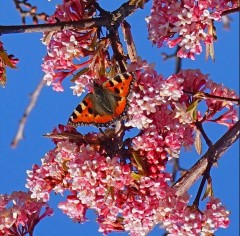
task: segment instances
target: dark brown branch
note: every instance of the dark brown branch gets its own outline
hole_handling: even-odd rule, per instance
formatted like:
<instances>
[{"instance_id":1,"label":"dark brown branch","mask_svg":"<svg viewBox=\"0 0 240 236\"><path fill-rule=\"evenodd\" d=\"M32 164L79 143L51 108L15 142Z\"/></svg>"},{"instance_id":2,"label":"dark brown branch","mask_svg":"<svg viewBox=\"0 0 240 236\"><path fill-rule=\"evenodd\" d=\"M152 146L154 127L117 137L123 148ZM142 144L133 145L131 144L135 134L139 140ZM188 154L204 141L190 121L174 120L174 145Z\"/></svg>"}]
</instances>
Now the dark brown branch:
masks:
<instances>
[{"instance_id":1,"label":"dark brown branch","mask_svg":"<svg viewBox=\"0 0 240 236\"><path fill-rule=\"evenodd\" d=\"M182 67L182 58L181 58L177 56L177 52L180 50L180 46L177 46L176 52L175 53L176 59L175 70L175 74L179 73Z\"/></svg>"},{"instance_id":2,"label":"dark brown branch","mask_svg":"<svg viewBox=\"0 0 240 236\"><path fill-rule=\"evenodd\" d=\"M205 171L201 182L195 199L193 203L193 205L194 205L198 207L199 206L200 198L202 194L204 187L205 184L207 179L208 179L210 175L210 171L213 165L213 163L212 162L208 162L208 164Z\"/></svg>"},{"instance_id":3,"label":"dark brown branch","mask_svg":"<svg viewBox=\"0 0 240 236\"><path fill-rule=\"evenodd\" d=\"M112 12L113 18L112 18L114 22L118 22L119 24L128 16L135 12L139 7L135 5L131 5L129 0L128 2L127 2L123 4L116 10Z\"/></svg>"},{"instance_id":4,"label":"dark brown branch","mask_svg":"<svg viewBox=\"0 0 240 236\"><path fill-rule=\"evenodd\" d=\"M226 132L215 144L208 149L208 150L197 163L193 166L175 183L173 187L174 188L176 189L176 194L179 196L188 191L188 190L193 184L193 183L197 181L199 177L203 174L207 167L209 160L214 163L215 162L221 158L221 157L232 144L239 138L240 134L240 121L238 121L235 125Z\"/></svg>"},{"instance_id":5,"label":"dark brown branch","mask_svg":"<svg viewBox=\"0 0 240 236\"><path fill-rule=\"evenodd\" d=\"M175 72L175 74L179 73L180 69L181 71L182 65L182 58L176 56Z\"/></svg>"},{"instance_id":6,"label":"dark brown branch","mask_svg":"<svg viewBox=\"0 0 240 236\"><path fill-rule=\"evenodd\" d=\"M233 13L240 12L240 6L236 7L238 8L234 8L223 11L221 15L224 16L224 15L228 15Z\"/></svg>"},{"instance_id":7,"label":"dark brown branch","mask_svg":"<svg viewBox=\"0 0 240 236\"><path fill-rule=\"evenodd\" d=\"M59 22L51 24L44 24L32 25L4 26L0 26L0 34L24 33L43 32L54 31L58 31L71 29L80 28L85 29L89 28L93 28L102 26L106 26L110 24L110 19L106 18L95 18L93 19L87 19L78 21L68 22Z\"/></svg>"},{"instance_id":8,"label":"dark brown branch","mask_svg":"<svg viewBox=\"0 0 240 236\"><path fill-rule=\"evenodd\" d=\"M111 13L105 10L101 7L100 7L99 3L94 1L92 4L95 8L95 9L99 11L99 12L102 16L105 15L109 14Z\"/></svg>"},{"instance_id":9,"label":"dark brown branch","mask_svg":"<svg viewBox=\"0 0 240 236\"><path fill-rule=\"evenodd\" d=\"M127 61L124 59L124 55L122 45L119 36L118 31L114 29L111 29L109 33L109 36L113 52L115 60L116 60L119 66L121 74L122 72L123 74L126 70L126 66L124 62Z\"/></svg>"},{"instance_id":10,"label":"dark brown branch","mask_svg":"<svg viewBox=\"0 0 240 236\"><path fill-rule=\"evenodd\" d=\"M24 135L23 136L24 130L26 123L28 117L35 105L39 95L42 89L46 82L44 81L46 80L41 80L41 81L33 93L32 93L30 102L25 111L20 121L19 127L17 132L11 144L12 147L14 148L18 145L19 141L23 139Z\"/></svg>"}]
</instances>

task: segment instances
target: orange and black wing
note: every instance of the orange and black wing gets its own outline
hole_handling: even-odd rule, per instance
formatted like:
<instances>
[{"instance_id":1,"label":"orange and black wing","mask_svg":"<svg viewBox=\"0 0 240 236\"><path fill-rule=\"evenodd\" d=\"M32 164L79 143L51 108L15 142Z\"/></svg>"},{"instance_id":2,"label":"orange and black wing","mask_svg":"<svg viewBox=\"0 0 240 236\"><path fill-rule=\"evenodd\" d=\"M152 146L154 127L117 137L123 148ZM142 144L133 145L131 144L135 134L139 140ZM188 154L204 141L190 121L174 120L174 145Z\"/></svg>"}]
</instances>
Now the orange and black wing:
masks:
<instances>
[{"instance_id":1,"label":"orange and black wing","mask_svg":"<svg viewBox=\"0 0 240 236\"><path fill-rule=\"evenodd\" d=\"M101 115L96 113L96 111L94 109L94 94L90 93L83 99L83 100L75 109L70 117L68 121L68 124L71 126L76 127L80 125L88 125L103 126L107 124L107 123L111 123L113 121L113 117L111 115L107 114Z\"/></svg>"},{"instance_id":2,"label":"orange and black wing","mask_svg":"<svg viewBox=\"0 0 240 236\"><path fill-rule=\"evenodd\" d=\"M109 91L118 96L119 98L117 102L117 105L115 109L114 116L116 117L120 116L125 112L127 105L127 98L131 90L132 85L134 81L134 73L132 72L125 72L125 73L117 75L117 76L107 81L103 84L103 88L104 88Z\"/></svg>"},{"instance_id":3,"label":"orange and black wing","mask_svg":"<svg viewBox=\"0 0 240 236\"><path fill-rule=\"evenodd\" d=\"M103 82L103 87L110 91L115 93L121 97L127 97L131 89L134 79L134 73L132 72L126 72L122 74L120 74L118 75L113 78L108 80L104 83Z\"/></svg>"}]
</instances>

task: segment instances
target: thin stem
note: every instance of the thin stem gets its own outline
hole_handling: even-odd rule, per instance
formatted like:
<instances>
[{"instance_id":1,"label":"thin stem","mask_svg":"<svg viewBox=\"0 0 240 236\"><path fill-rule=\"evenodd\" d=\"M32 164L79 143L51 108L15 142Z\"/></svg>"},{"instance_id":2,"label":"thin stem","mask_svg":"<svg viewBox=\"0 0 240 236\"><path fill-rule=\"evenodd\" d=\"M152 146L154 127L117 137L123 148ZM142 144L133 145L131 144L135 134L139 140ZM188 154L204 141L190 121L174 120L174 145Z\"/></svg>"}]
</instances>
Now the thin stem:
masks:
<instances>
[{"instance_id":1,"label":"thin stem","mask_svg":"<svg viewBox=\"0 0 240 236\"><path fill-rule=\"evenodd\" d=\"M195 124L198 130L199 130L203 137L206 143L209 147L211 147L213 143L212 142L208 137L204 129L203 128L202 123L197 121Z\"/></svg>"},{"instance_id":2,"label":"thin stem","mask_svg":"<svg viewBox=\"0 0 240 236\"><path fill-rule=\"evenodd\" d=\"M196 197L193 203L194 204L192 205L199 206L200 198L203 191L203 189L207 179L210 175L210 171L213 164L212 162L208 162L208 164L204 174L198 190Z\"/></svg>"},{"instance_id":3,"label":"thin stem","mask_svg":"<svg viewBox=\"0 0 240 236\"><path fill-rule=\"evenodd\" d=\"M177 52L179 51L180 47L181 46L177 46L176 50L173 54L169 54L163 53L161 54L163 58L164 62L165 61L169 59L174 58L176 59L175 68L175 74L176 74L181 70L182 64L182 58L181 58L177 56Z\"/></svg>"},{"instance_id":4,"label":"thin stem","mask_svg":"<svg viewBox=\"0 0 240 236\"><path fill-rule=\"evenodd\" d=\"M198 95L195 97L200 97L202 99L212 99L220 101L226 101L236 103L239 105L240 104L240 100L239 98L235 98L225 97L218 96L211 94L203 92L202 92L198 94L197 93L185 90L183 90L184 93L189 94L195 96L193 95Z\"/></svg>"},{"instance_id":5,"label":"thin stem","mask_svg":"<svg viewBox=\"0 0 240 236\"><path fill-rule=\"evenodd\" d=\"M175 74L179 73L180 69L181 71L182 63L182 58L181 58L177 56L177 52L179 51L180 47L181 46L177 46L177 48L175 54L176 59L175 70Z\"/></svg>"},{"instance_id":6,"label":"thin stem","mask_svg":"<svg viewBox=\"0 0 240 236\"><path fill-rule=\"evenodd\" d=\"M37 13L37 7L32 5L25 0L19 1L21 0L13 0L14 3L17 11L18 11L20 15L22 20L22 24L26 25L26 17L32 17L33 22L37 24L38 22L38 20L46 21L48 16L47 14L43 12L41 13ZM24 10L25 9L27 10Z\"/></svg>"},{"instance_id":7,"label":"thin stem","mask_svg":"<svg viewBox=\"0 0 240 236\"><path fill-rule=\"evenodd\" d=\"M174 183L176 181L177 175L178 172L180 171L184 172L182 171L186 171L186 169L182 168L179 163L179 158L174 158L172 159L173 163L172 178L171 182Z\"/></svg>"}]
</instances>

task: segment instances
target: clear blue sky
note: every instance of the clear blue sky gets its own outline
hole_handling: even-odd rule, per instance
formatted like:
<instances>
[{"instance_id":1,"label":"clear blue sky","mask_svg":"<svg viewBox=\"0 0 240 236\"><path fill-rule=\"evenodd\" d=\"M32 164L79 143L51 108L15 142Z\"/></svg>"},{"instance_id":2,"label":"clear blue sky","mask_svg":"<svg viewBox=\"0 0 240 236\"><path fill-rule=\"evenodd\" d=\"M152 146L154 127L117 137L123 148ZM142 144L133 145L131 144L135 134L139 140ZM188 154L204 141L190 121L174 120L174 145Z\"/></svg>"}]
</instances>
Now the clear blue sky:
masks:
<instances>
[{"instance_id":1,"label":"clear blue sky","mask_svg":"<svg viewBox=\"0 0 240 236\"><path fill-rule=\"evenodd\" d=\"M41 69L41 63L46 51L40 40L42 33L34 33L30 34L22 34L4 35L0 38L6 49L20 59L17 70L7 70L8 81L5 89L0 88L1 109L0 124L0 193L10 193L15 190L25 191L26 171L30 169L34 163L40 164L40 160L46 152L54 147L50 140L42 137L45 133L49 132L60 123L64 124L80 99L72 95L68 82L64 83L65 93L55 93L50 86L44 88L35 107L28 120L24 134L25 138L16 149L11 149L10 144L18 127L19 121L29 101L30 94L35 88L43 76ZM239 91L239 17L235 13L232 17L231 29L227 31L222 29L222 24L217 24L217 32L218 40L215 46L216 63L211 61L205 62L205 54L196 57L196 61L183 60L183 69L198 68L204 73L210 74L210 78L216 82L224 84L229 87ZM239 235L239 153L238 144L234 144L227 152L219 162L219 167L212 170L212 174L215 196L220 198L225 206L232 212L230 216L230 227L226 230L220 230L216 232L216 236ZM88 213L90 221L83 224L75 224L58 210L56 206L63 198L52 194L50 204L55 210L54 217L49 217L42 221L35 231L36 236L51 235L55 236L76 235L101 235L98 231L98 226L95 222L95 217L92 211ZM161 52L169 52L168 48L156 49L147 39L147 30L144 18L150 13L150 1L144 10L140 10L128 19L132 27L133 34L136 44L138 54L149 62L155 62L157 70L166 77L174 72L174 60L163 62L160 56ZM13 1L0 1L0 25L15 25L21 23L19 15L14 8ZM55 4L61 1L53 0L50 3L46 0L38 1L29 1L34 4L39 4L39 11L45 11L50 15L54 10ZM208 126L208 134L214 142L226 131L226 127ZM187 153L183 152L181 156L183 165L189 167L196 162L198 157L195 152ZM105 5L109 4L108 10L114 9L113 1L99 1ZM163 235L159 229L154 229L149 236ZM195 196L198 184L191 189L191 194ZM127 233L114 233L110 235L127 235Z\"/></svg>"}]
</instances>

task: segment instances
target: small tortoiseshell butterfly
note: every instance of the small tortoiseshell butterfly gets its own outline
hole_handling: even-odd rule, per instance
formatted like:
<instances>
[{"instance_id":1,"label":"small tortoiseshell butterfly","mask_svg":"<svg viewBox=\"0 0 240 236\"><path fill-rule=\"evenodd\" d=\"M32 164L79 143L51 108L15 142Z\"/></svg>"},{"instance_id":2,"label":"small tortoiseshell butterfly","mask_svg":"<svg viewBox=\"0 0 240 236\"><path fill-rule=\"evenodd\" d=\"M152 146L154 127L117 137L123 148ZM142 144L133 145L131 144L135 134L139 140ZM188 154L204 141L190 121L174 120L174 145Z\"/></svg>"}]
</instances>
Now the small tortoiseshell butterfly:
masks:
<instances>
[{"instance_id":1,"label":"small tortoiseshell butterfly","mask_svg":"<svg viewBox=\"0 0 240 236\"><path fill-rule=\"evenodd\" d=\"M128 101L127 101L134 79L134 72L124 72L126 73L120 74L113 78L108 80L101 85L95 82L94 81L93 88L93 92L87 94L83 100L76 108L73 112L68 121L68 125L75 127L81 125L93 125L98 127L101 126L105 126L110 124L114 121L122 117L125 113L126 109L128 106Z\"/></svg>"}]
</instances>

